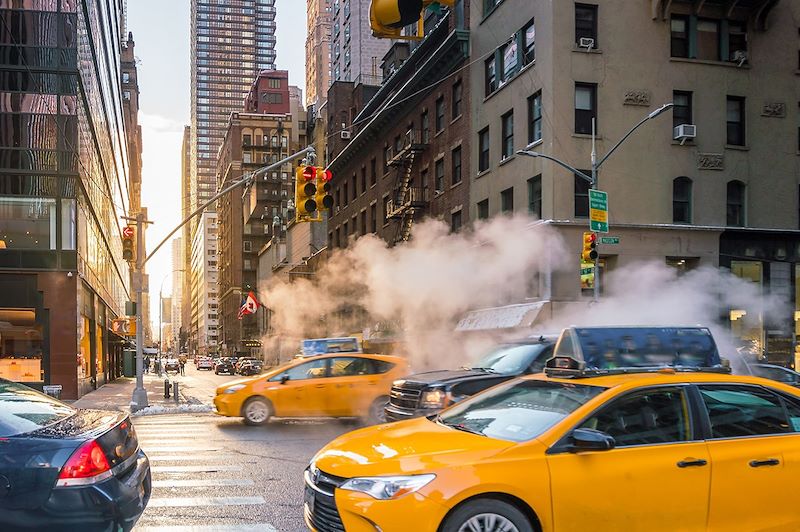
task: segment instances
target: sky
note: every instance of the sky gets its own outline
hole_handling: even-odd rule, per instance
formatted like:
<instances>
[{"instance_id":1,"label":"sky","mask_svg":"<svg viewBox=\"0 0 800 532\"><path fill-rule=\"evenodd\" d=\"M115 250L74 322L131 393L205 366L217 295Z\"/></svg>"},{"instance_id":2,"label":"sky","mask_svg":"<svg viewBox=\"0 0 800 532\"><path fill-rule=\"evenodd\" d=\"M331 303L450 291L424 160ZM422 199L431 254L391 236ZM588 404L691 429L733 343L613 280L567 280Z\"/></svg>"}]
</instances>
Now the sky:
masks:
<instances>
[{"instance_id":1,"label":"sky","mask_svg":"<svg viewBox=\"0 0 800 532\"><path fill-rule=\"evenodd\" d=\"M135 54L139 61L138 76L140 95L140 121L143 139L142 204L148 208L148 218L154 222L147 230L147 247L151 251L180 221L181 196L180 192L181 150L183 127L190 124L190 0L128 0L127 30L133 33L135 44ZM302 0L277 0L276 68L289 71L290 83L305 90L305 77L306 2ZM158 311L159 293L163 286L163 295L168 298L171 293L171 274L174 268L171 261L171 243L167 243L146 265L150 278L151 318L154 336L158 334Z\"/></svg>"}]
</instances>

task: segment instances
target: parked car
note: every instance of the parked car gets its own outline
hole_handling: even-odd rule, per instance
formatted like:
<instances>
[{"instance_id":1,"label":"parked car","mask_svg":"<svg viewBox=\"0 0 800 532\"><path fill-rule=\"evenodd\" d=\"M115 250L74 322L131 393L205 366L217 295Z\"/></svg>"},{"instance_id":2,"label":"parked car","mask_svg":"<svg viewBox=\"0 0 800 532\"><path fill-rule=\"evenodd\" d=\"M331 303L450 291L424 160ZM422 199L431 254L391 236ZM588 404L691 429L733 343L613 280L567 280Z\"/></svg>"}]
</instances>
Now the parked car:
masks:
<instances>
[{"instance_id":1,"label":"parked car","mask_svg":"<svg viewBox=\"0 0 800 532\"><path fill-rule=\"evenodd\" d=\"M241 358L235 359L235 363L234 365L237 372L237 374L239 370L243 364L253 362L259 362L259 360L255 358L249 357L243 357Z\"/></svg>"},{"instance_id":2,"label":"parked car","mask_svg":"<svg viewBox=\"0 0 800 532\"><path fill-rule=\"evenodd\" d=\"M214 363L212 359L208 357L203 357L198 359L197 366L198 370L204 369L210 371L214 369Z\"/></svg>"},{"instance_id":3,"label":"parked car","mask_svg":"<svg viewBox=\"0 0 800 532\"><path fill-rule=\"evenodd\" d=\"M220 358L214 367L214 372L218 375L223 373L231 375L235 375L235 368L233 362L228 358Z\"/></svg>"},{"instance_id":4,"label":"parked car","mask_svg":"<svg viewBox=\"0 0 800 532\"><path fill-rule=\"evenodd\" d=\"M337 355L321 355L308 359L294 361L270 370L266 374L250 379L242 379L218 387L214 401L217 414L232 417L243 417L247 425L264 425L272 416L293 418L314 417L364 418L372 422L384 422L384 406L387 402L392 381L407 371L407 361L401 357L353 353Z\"/></svg>"},{"instance_id":5,"label":"parked car","mask_svg":"<svg viewBox=\"0 0 800 532\"><path fill-rule=\"evenodd\" d=\"M410 375L394 382L391 391L390 401L386 408L386 421L396 421L433 414L450 405L517 376L541 372L545 366L545 362L551 357L557 336L547 335L510 342L506 342L496 346L472 365L458 370L448 370L432 371Z\"/></svg>"},{"instance_id":6,"label":"parked car","mask_svg":"<svg viewBox=\"0 0 800 532\"><path fill-rule=\"evenodd\" d=\"M164 369L165 373L173 372L176 374L180 373L180 362L176 359L167 359L164 364Z\"/></svg>"},{"instance_id":7,"label":"parked car","mask_svg":"<svg viewBox=\"0 0 800 532\"><path fill-rule=\"evenodd\" d=\"M257 375L261 373L263 365L260 361L256 361L252 361L246 362L240 365L238 372L240 375L247 376Z\"/></svg>"},{"instance_id":8,"label":"parked car","mask_svg":"<svg viewBox=\"0 0 800 532\"><path fill-rule=\"evenodd\" d=\"M768 364L751 364L749 367L753 375L785 383L796 387L800 387L800 373L791 369L780 366Z\"/></svg>"},{"instance_id":9,"label":"parked car","mask_svg":"<svg viewBox=\"0 0 800 532\"><path fill-rule=\"evenodd\" d=\"M0 379L0 530L131 530L146 507L151 493L151 474L148 458L140 448L128 415L120 412L79 410L23 385Z\"/></svg>"}]
</instances>

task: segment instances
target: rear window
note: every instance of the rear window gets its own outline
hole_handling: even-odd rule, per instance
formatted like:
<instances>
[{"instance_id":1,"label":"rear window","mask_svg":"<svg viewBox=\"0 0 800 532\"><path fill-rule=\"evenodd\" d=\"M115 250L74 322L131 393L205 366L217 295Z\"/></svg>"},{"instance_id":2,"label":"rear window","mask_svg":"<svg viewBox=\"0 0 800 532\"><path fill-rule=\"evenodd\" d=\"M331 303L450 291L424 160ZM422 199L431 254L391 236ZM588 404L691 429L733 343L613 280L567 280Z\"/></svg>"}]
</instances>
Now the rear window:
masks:
<instances>
[{"instance_id":1,"label":"rear window","mask_svg":"<svg viewBox=\"0 0 800 532\"><path fill-rule=\"evenodd\" d=\"M604 391L603 387L529 380L522 380L500 386L457 405L443 413L438 419L441 424L460 430L498 439L519 442L530 440L540 435L591 399Z\"/></svg>"},{"instance_id":2,"label":"rear window","mask_svg":"<svg viewBox=\"0 0 800 532\"><path fill-rule=\"evenodd\" d=\"M73 415L76 411L72 408L54 399L25 386L7 381L0 381L0 437L8 437L34 431L50 425Z\"/></svg>"}]
</instances>

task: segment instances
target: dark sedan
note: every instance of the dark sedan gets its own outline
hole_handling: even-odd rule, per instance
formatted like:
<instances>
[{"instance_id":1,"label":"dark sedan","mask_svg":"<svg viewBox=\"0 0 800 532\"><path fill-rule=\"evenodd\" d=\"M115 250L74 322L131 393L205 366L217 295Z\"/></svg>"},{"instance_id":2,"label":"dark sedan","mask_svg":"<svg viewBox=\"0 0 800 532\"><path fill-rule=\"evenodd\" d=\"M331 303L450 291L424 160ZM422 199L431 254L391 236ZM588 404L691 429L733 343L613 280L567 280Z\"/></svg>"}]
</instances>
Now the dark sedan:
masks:
<instances>
[{"instance_id":1,"label":"dark sedan","mask_svg":"<svg viewBox=\"0 0 800 532\"><path fill-rule=\"evenodd\" d=\"M151 476L148 458L141 450L131 421L125 413L88 410L78 410L25 386L0 379L0 530L75 530L86 531L131 530L145 509L151 493Z\"/></svg>"},{"instance_id":2,"label":"dark sedan","mask_svg":"<svg viewBox=\"0 0 800 532\"><path fill-rule=\"evenodd\" d=\"M215 374L219 375L223 373L231 375L235 375L235 368L233 363L230 359L226 358L221 358L217 363L214 368Z\"/></svg>"},{"instance_id":3,"label":"dark sedan","mask_svg":"<svg viewBox=\"0 0 800 532\"><path fill-rule=\"evenodd\" d=\"M260 362L245 362L239 367L238 372L240 375L247 376L257 375L261 373L263 367Z\"/></svg>"}]
</instances>

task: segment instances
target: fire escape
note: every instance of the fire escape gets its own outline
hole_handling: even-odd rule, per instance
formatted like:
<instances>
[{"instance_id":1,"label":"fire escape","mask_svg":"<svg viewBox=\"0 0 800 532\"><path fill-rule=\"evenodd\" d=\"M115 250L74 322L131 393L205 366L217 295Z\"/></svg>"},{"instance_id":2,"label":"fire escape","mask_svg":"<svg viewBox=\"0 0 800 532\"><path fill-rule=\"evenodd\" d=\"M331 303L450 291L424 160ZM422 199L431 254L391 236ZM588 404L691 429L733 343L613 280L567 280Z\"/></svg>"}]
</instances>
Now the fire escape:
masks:
<instances>
[{"instance_id":1,"label":"fire escape","mask_svg":"<svg viewBox=\"0 0 800 532\"><path fill-rule=\"evenodd\" d=\"M397 231L394 238L395 244L409 240L415 217L418 212L422 212L428 206L427 189L420 183L413 183L413 167L418 155L422 153L428 146L427 139L423 139L422 131L410 129L400 140L401 144L394 146L396 152L389 158L388 165L396 169L396 179L395 186L387 202L387 219L398 220Z\"/></svg>"}]
</instances>

